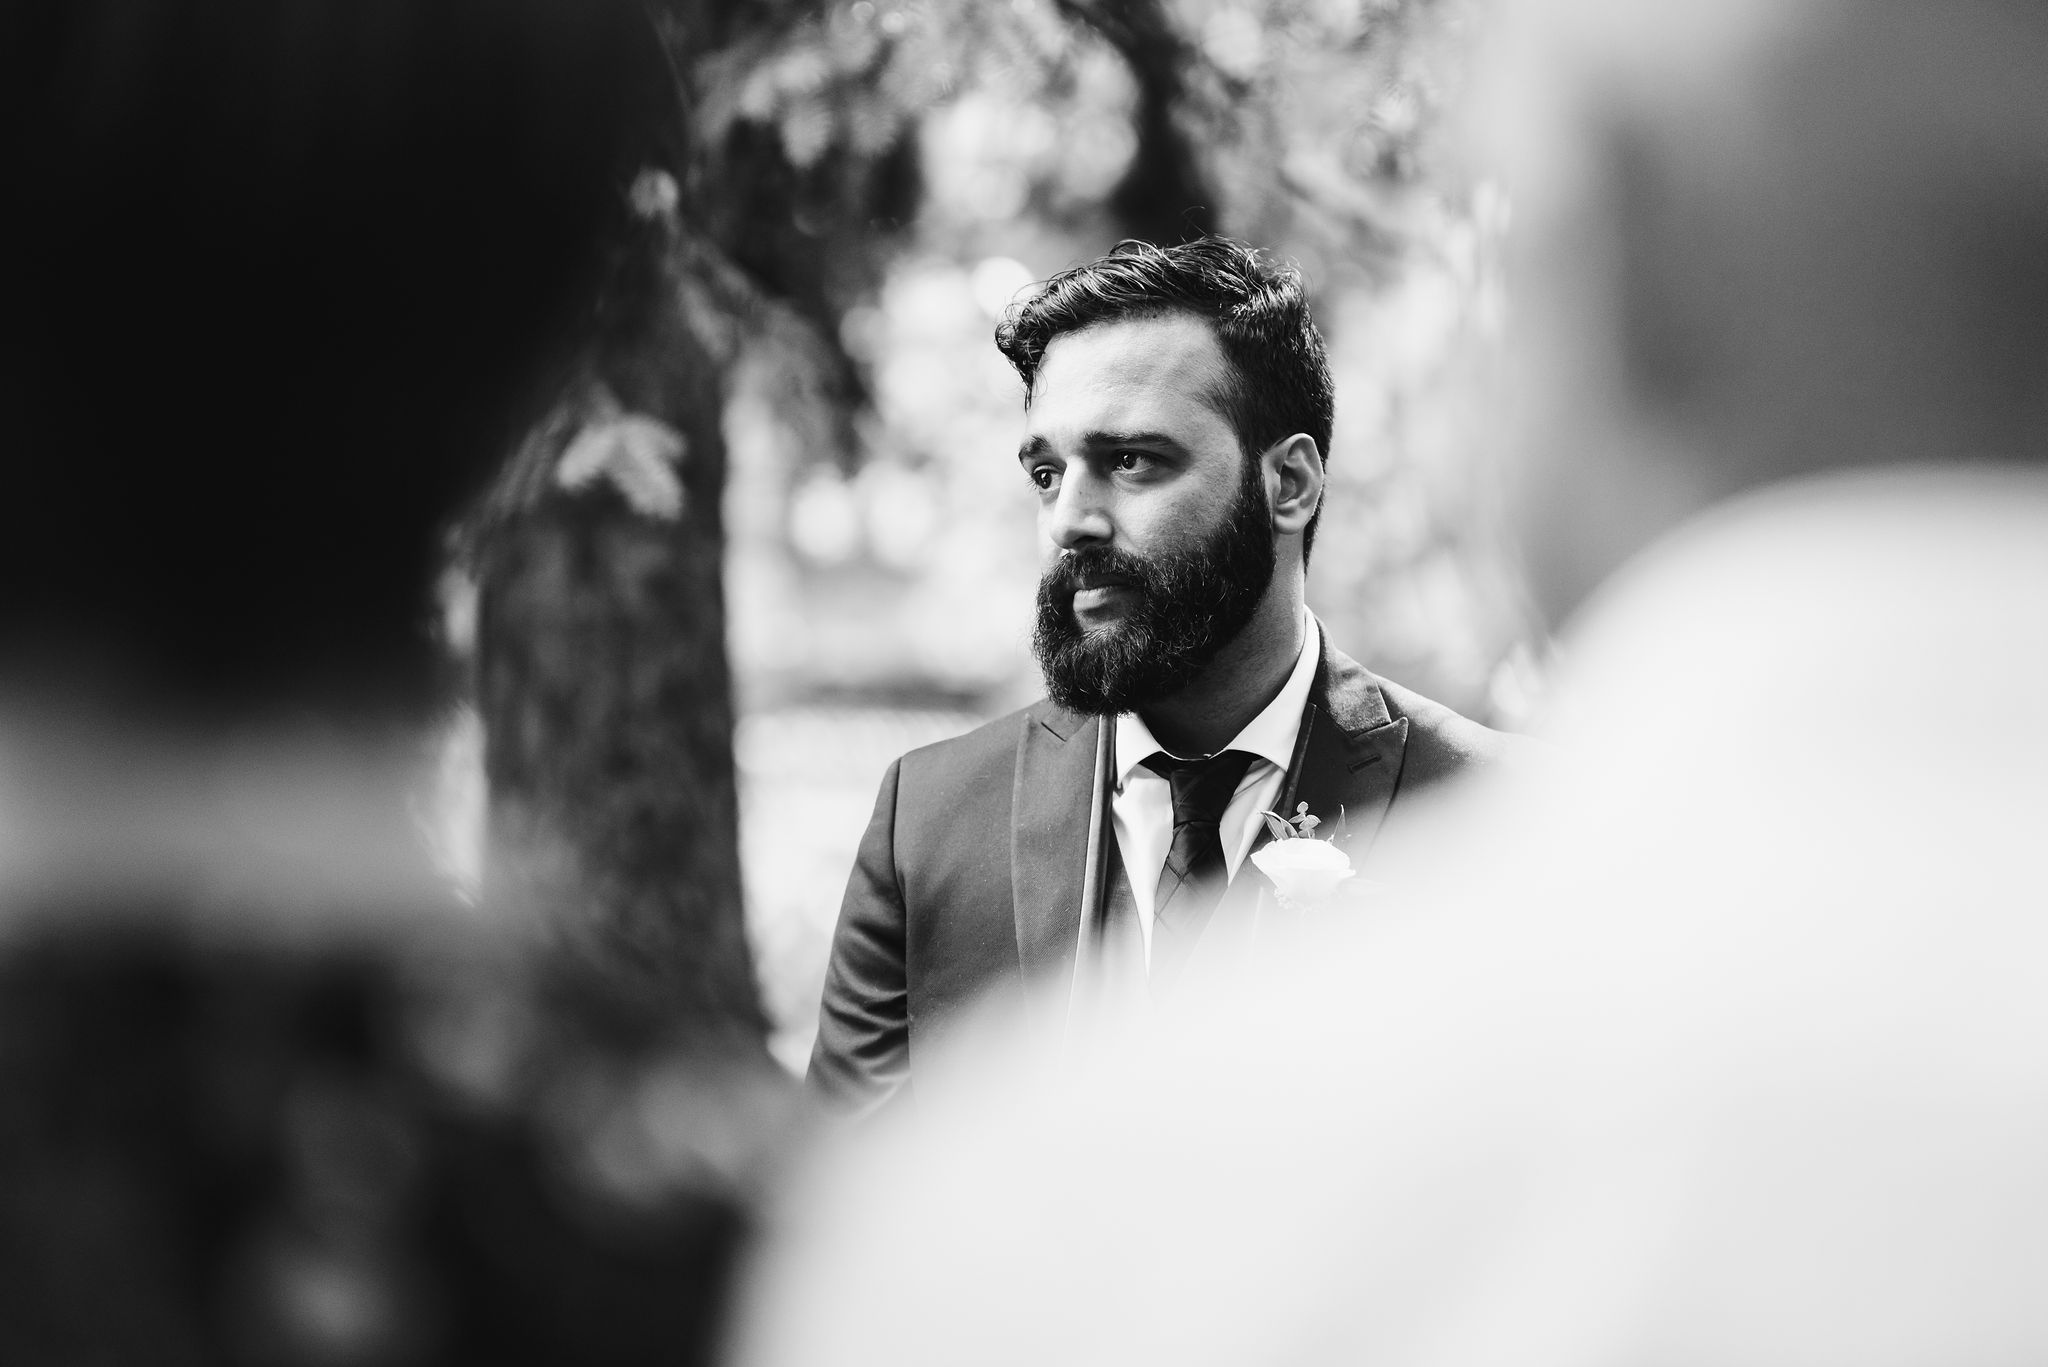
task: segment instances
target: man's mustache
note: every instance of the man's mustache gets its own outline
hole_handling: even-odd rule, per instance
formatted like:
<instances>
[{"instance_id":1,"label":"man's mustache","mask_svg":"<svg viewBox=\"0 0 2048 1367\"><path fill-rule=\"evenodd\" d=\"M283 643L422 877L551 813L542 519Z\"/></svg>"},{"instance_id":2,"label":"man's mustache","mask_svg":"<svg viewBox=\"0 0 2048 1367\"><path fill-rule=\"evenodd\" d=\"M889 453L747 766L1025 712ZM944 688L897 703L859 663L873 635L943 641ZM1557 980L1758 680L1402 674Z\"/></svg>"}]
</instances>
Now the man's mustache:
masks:
<instances>
[{"instance_id":1,"label":"man's mustache","mask_svg":"<svg viewBox=\"0 0 2048 1367\"><path fill-rule=\"evenodd\" d=\"M1069 598L1080 589L1102 587L1113 584L1149 589L1155 577L1150 563L1132 553L1108 547L1093 547L1064 553L1045 571L1041 583L1041 593Z\"/></svg>"}]
</instances>

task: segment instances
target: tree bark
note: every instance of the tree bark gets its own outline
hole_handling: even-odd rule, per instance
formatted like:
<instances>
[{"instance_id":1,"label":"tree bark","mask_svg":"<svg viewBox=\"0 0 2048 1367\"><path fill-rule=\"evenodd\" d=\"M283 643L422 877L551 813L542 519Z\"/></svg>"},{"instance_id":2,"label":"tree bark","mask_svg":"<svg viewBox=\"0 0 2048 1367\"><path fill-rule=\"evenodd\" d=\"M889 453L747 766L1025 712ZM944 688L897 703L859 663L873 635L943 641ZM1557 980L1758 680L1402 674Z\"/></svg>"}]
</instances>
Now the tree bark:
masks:
<instances>
[{"instance_id":1,"label":"tree bark","mask_svg":"<svg viewBox=\"0 0 2048 1367\"><path fill-rule=\"evenodd\" d=\"M1219 219L1214 195L1206 182L1192 143L1175 116L1188 95L1185 73L1195 58L1157 0L1062 0L1061 8L1116 47L1137 84L1138 100L1132 119L1137 148L1127 172L1108 198L1109 207L1124 233L1160 245L1175 245L1216 231Z\"/></svg>"},{"instance_id":2,"label":"tree bark","mask_svg":"<svg viewBox=\"0 0 2048 1367\"><path fill-rule=\"evenodd\" d=\"M599 318L599 337L565 395L504 472L481 517L474 552L479 595L475 678L491 796L491 896L527 912L568 952L585 956L624 992L647 995L707 1050L765 1057L765 1028L742 919L731 688L725 646L720 499L725 474L720 363L692 319L672 203L639 223ZM571 488L570 447L622 419L656 422L683 440L671 475L681 508L665 511L660 472L619 459Z\"/></svg>"}]
</instances>

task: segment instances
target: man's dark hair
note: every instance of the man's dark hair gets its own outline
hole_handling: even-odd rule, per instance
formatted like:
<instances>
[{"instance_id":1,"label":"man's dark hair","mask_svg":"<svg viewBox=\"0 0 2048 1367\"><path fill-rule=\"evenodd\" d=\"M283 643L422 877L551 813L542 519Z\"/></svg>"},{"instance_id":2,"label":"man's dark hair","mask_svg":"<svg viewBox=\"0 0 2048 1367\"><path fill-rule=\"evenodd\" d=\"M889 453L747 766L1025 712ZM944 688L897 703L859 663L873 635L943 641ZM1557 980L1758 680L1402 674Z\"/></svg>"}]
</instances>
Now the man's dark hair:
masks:
<instances>
[{"instance_id":1,"label":"man's dark hair","mask_svg":"<svg viewBox=\"0 0 2048 1367\"><path fill-rule=\"evenodd\" d=\"M1303 279L1296 269L1263 260L1258 250L1228 238L1211 236L1170 248L1131 239L1118 243L1107 256L1054 275L1029 298L1012 306L996 331L996 345L1023 378L1028 406L1046 349L1056 337L1099 323L1187 312L1213 328L1231 372L1217 405L1234 429L1247 460L1294 433L1307 433L1327 461L1333 420L1333 386L1323 341L1309 313ZM1304 558L1312 546L1320 508L1304 534Z\"/></svg>"}]
</instances>

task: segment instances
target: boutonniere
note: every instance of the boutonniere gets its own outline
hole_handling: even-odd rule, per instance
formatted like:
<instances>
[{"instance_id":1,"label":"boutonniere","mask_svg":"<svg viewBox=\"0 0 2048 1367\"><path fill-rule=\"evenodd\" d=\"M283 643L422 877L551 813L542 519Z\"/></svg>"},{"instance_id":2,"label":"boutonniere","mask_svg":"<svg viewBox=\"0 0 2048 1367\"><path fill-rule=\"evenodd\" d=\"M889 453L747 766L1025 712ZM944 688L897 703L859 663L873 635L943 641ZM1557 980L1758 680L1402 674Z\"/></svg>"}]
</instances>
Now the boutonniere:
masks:
<instances>
[{"instance_id":1,"label":"boutonniere","mask_svg":"<svg viewBox=\"0 0 2048 1367\"><path fill-rule=\"evenodd\" d=\"M1312 833L1321 823L1302 802L1291 820L1269 811L1261 814L1275 838L1250 856L1255 866L1273 882L1282 907L1292 911L1308 911L1329 902L1341 884L1355 875L1348 855L1332 840L1317 839Z\"/></svg>"}]
</instances>

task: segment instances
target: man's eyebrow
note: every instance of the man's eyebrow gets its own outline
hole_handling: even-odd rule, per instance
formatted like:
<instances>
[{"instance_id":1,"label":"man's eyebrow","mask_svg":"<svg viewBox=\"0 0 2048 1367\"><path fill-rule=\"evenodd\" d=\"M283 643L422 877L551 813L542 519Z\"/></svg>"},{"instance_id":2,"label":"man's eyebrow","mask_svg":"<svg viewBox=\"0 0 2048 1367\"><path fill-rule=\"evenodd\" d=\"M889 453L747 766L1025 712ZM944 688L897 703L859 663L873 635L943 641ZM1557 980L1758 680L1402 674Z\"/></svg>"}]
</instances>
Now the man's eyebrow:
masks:
<instances>
[{"instance_id":1,"label":"man's eyebrow","mask_svg":"<svg viewBox=\"0 0 2048 1367\"><path fill-rule=\"evenodd\" d=\"M1168 434L1150 431L1125 431L1095 430L1082 434L1080 444L1091 451L1127 446L1180 449L1180 443ZM1018 459L1023 462L1052 452L1051 443L1042 435L1034 434L1025 439L1018 449Z\"/></svg>"},{"instance_id":2,"label":"man's eyebrow","mask_svg":"<svg viewBox=\"0 0 2048 1367\"><path fill-rule=\"evenodd\" d=\"M1092 448L1122 446L1179 447L1179 442L1168 434L1150 431L1115 431L1099 430L1086 433L1082 439L1083 444Z\"/></svg>"}]
</instances>

